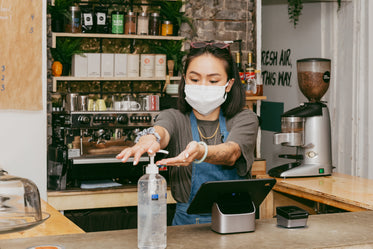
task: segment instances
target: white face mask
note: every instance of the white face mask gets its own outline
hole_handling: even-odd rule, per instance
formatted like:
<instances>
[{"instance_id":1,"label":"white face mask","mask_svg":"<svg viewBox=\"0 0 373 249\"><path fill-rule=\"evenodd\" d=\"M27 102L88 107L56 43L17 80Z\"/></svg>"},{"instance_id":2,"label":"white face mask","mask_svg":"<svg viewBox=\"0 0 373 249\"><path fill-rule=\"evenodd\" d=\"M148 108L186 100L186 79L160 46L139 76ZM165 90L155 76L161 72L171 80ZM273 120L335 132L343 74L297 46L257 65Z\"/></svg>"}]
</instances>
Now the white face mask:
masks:
<instances>
[{"instance_id":1,"label":"white face mask","mask_svg":"<svg viewBox=\"0 0 373 249\"><path fill-rule=\"evenodd\" d=\"M190 85L186 84L184 90L186 95L185 99L191 107L199 113L203 115L207 115L209 114L224 103L226 99L226 94L225 89L229 82L228 82L223 86L217 86L195 85Z\"/></svg>"}]
</instances>

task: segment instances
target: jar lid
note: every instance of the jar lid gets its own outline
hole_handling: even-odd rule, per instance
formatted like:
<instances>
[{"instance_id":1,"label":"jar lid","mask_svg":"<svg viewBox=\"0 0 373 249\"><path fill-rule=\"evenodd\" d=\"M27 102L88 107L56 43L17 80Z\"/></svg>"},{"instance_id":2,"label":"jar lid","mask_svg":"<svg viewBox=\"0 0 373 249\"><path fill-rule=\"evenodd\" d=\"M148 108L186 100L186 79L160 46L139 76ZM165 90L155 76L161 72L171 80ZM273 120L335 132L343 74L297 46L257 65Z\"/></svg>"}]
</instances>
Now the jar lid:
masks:
<instances>
[{"instance_id":1,"label":"jar lid","mask_svg":"<svg viewBox=\"0 0 373 249\"><path fill-rule=\"evenodd\" d=\"M172 24L172 22L168 20L165 20L161 23L166 24Z\"/></svg>"},{"instance_id":2,"label":"jar lid","mask_svg":"<svg viewBox=\"0 0 373 249\"><path fill-rule=\"evenodd\" d=\"M141 12L140 14L139 12L139 16L143 17L147 17L149 15L145 12Z\"/></svg>"},{"instance_id":3,"label":"jar lid","mask_svg":"<svg viewBox=\"0 0 373 249\"><path fill-rule=\"evenodd\" d=\"M150 14L152 15L151 16L155 17L159 17L160 16L159 13L155 12Z\"/></svg>"},{"instance_id":4,"label":"jar lid","mask_svg":"<svg viewBox=\"0 0 373 249\"><path fill-rule=\"evenodd\" d=\"M116 15L123 15L124 13L118 10L115 10L111 12L112 16L113 14Z\"/></svg>"},{"instance_id":5,"label":"jar lid","mask_svg":"<svg viewBox=\"0 0 373 249\"><path fill-rule=\"evenodd\" d=\"M136 16L136 12L128 12L127 15L130 16Z\"/></svg>"},{"instance_id":6,"label":"jar lid","mask_svg":"<svg viewBox=\"0 0 373 249\"><path fill-rule=\"evenodd\" d=\"M80 11L80 10L79 6L77 6L73 5L75 6L71 6L70 5L69 10L74 11Z\"/></svg>"}]
</instances>

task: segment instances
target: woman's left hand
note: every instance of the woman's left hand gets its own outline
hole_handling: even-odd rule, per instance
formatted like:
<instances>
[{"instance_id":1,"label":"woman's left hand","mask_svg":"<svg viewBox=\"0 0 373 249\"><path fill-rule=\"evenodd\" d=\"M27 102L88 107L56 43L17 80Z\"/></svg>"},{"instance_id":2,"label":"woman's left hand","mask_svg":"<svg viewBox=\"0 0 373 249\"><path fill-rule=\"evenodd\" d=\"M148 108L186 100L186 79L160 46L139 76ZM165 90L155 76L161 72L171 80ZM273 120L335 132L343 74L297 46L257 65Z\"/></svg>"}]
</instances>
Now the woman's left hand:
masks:
<instances>
[{"instance_id":1,"label":"woman's left hand","mask_svg":"<svg viewBox=\"0 0 373 249\"><path fill-rule=\"evenodd\" d=\"M197 141L191 141L187 146L185 150L183 151L177 156L176 157L163 159L157 162L158 165L175 166L186 166L190 165L193 161L202 158L202 157L204 153L204 147L196 142Z\"/></svg>"}]
</instances>

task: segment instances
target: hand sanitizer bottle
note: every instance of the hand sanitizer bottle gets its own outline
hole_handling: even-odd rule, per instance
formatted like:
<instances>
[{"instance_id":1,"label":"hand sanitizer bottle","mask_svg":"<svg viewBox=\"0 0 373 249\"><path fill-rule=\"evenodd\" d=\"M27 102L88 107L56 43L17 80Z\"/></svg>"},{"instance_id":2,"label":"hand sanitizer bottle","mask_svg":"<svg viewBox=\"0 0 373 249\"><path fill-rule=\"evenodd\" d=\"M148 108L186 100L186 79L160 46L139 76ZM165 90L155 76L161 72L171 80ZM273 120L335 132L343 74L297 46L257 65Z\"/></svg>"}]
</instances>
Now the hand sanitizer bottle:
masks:
<instances>
[{"instance_id":1,"label":"hand sanitizer bottle","mask_svg":"<svg viewBox=\"0 0 373 249\"><path fill-rule=\"evenodd\" d=\"M167 184L165 178L160 174L157 166L154 162L155 153L154 155L150 155L150 163L146 169L146 174L141 177L138 182L138 248L157 249L166 248L167 244ZM168 154L168 151L160 150L159 152Z\"/></svg>"}]
</instances>

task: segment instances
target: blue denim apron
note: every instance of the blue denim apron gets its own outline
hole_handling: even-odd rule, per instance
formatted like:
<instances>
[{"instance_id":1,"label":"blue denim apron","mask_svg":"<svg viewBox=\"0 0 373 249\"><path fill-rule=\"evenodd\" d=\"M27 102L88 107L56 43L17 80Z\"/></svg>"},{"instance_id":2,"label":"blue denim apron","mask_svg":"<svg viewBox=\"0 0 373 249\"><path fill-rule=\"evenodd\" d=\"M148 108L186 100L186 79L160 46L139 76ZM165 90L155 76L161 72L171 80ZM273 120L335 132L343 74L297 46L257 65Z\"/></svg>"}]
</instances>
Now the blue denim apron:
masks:
<instances>
[{"instance_id":1,"label":"blue denim apron","mask_svg":"<svg viewBox=\"0 0 373 249\"><path fill-rule=\"evenodd\" d=\"M210 181L231 180L244 179L238 175L235 167L227 166L216 165L205 162L198 164L192 163L191 191L188 203L176 203L176 210L172 225L198 224L207 223L211 223L211 213L205 214L187 214L187 210L189 206L201 185L205 182ZM193 140L198 142L200 141L199 136L197 124L197 120L192 111L190 117ZM225 142L227 138L229 133L226 127L225 117L223 115L221 110L219 116L220 129L221 135L222 133L223 142Z\"/></svg>"}]
</instances>

